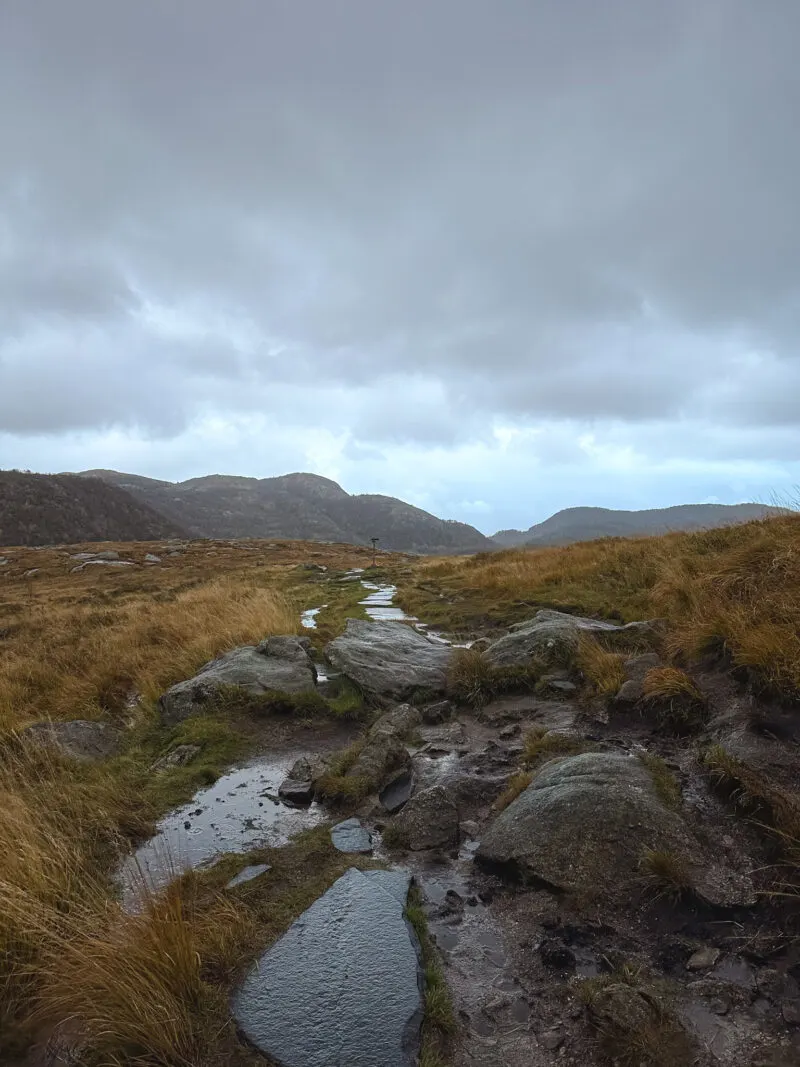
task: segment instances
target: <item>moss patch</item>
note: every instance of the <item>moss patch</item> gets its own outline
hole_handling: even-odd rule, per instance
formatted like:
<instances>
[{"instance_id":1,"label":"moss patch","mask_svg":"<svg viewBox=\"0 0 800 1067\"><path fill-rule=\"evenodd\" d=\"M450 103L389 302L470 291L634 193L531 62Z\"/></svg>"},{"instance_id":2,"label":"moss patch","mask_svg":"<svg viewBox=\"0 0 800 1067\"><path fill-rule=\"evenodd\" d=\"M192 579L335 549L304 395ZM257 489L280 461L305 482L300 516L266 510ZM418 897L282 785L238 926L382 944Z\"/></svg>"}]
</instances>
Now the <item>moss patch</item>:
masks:
<instances>
[{"instance_id":1,"label":"moss patch","mask_svg":"<svg viewBox=\"0 0 800 1067\"><path fill-rule=\"evenodd\" d=\"M444 975L440 959L428 933L427 921L417 887L411 887L405 914L414 929L421 948L425 980L424 1001L424 1014L420 1060L420 1067L444 1067L449 1062L450 1040L456 1026L451 997Z\"/></svg>"}]
</instances>

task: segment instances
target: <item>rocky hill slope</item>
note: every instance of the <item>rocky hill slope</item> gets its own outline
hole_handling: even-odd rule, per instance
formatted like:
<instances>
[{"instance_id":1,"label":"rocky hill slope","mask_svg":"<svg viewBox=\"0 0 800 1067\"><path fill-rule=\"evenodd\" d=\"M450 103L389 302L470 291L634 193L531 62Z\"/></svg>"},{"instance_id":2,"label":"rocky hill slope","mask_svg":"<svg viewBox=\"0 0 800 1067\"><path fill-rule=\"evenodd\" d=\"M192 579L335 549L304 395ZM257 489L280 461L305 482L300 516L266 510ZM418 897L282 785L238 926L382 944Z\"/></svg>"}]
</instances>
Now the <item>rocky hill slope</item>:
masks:
<instances>
[{"instance_id":1,"label":"rocky hill slope","mask_svg":"<svg viewBox=\"0 0 800 1067\"><path fill-rule=\"evenodd\" d=\"M173 483L107 470L81 471L81 477L121 487L196 537L241 538L290 538L368 544L373 536L379 538L382 549L434 554L475 552L493 548L493 542L468 524L444 520L393 497L378 495L350 495L334 481L313 474L299 473L264 479L215 475Z\"/></svg>"},{"instance_id":2,"label":"rocky hill slope","mask_svg":"<svg viewBox=\"0 0 800 1067\"><path fill-rule=\"evenodd\" d=\"M504 548L525 544L538 545L556 545L608 537L627 537L657 535L675 531L688 531L727 526L773 515L786 514L785 509L752 503L734 505L704 504L690 504L658 509L635 511L618 510L594 507L575 507L562 510L524 531L512 529L499 531L491 539Z\"/></svg>"},{"instance_id":3,"label":"rocky hill slope","mask_svg":"<svg viewBox=\"0 0 800 1067\"><path fill-rule=\"evenodd\" d=\"M48 475L11 471L0 471L0 545L34 545L96 541L151 541L186 535L181 526L117 486L72 475Z\"/></svg>"}]
</instances>

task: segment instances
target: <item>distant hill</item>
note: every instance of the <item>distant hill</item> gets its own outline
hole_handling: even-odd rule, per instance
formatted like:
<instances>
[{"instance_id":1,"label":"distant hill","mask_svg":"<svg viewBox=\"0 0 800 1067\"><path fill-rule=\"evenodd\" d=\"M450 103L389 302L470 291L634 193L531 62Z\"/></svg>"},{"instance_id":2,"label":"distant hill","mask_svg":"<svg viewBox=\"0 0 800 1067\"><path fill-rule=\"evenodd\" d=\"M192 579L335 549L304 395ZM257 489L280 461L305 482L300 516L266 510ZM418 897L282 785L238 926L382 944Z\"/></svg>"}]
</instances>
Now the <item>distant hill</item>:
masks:
<instances>
[{"instance_id":1,"label":"distant hill","mask_svg":"<svg viewBox=\"0 0 800 1067\"><path fill-rule=\"evenodd\" d=\"M500 547L523 545L557 545L606 537L627 537L656 535L674 531L687 531L726 526L774 515L785 514L785 509L758 504L746 503L735 505L703 504L674 506L666 508L635 511L616 510L592 507L578 507L561 510L549 518L525 531L515 530L503 530L495 534L492 539Z\"/></svg>"},{"instance_id":2,"label":"distant hill","mask_svg":"<svg viewBox=\"0 0 800 1067\"><path fill-rule=\"evenodd\" d=\"M471 525L442 519L395 498L379 495L350 495L334 481L313 474L297 473L262 479L234 476L214 475L173 483L107 470L82 471L80 476L122 488L194 536L218 538L290 538L333 541L365 545L377 536L383 549L431 554L468 553L493 549L493 542Z\"/></svg>"},{"instance_id":3,"label":"distant hill","mask_svg":"<svg viewBox=\"0 0 800 1067\"><path fill-rule=\"evenodd\" d=\"M186 534L181 527L122 488L96 480L91 480L68 474L47 475L10 471L0 471L0 545L34 545L96 541L159 540Z\"/></svg>"}]
</instances>

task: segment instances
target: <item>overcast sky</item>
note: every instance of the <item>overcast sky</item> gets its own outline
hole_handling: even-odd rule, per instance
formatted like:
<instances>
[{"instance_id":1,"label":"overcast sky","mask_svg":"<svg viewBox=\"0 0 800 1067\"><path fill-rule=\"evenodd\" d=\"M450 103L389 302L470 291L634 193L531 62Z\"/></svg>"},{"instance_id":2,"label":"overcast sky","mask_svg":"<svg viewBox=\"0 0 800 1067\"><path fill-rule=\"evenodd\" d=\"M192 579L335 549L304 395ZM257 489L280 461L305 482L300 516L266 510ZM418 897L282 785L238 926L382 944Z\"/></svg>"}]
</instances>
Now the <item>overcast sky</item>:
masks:
<instances>
[{"instance_id":1,"label":"overcast sky","mask_svg":"<svg viewBox=\"0 0 800 1067\"><path fill-rule=\"evenodd\" d=\"M567 505L646 507L707 500L730 502L789 494L800 481L800 7L797 0L77 0L0 0L0 466L52 471L103 466L175 480L213 472L266 476L304 469L336 478L351 492L384 492L485 529L528 525Z\"/></svg>"}]
</instances>

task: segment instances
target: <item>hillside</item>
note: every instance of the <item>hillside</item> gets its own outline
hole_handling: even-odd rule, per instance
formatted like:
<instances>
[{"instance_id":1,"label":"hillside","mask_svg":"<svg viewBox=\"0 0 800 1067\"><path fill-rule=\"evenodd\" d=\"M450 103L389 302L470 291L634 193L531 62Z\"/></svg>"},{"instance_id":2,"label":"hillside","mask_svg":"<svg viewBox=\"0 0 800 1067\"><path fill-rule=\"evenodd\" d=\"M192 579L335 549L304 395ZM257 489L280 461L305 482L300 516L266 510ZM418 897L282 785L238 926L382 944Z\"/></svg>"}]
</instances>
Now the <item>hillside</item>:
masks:
<instances>
[{"instance_id":1,"label":"hillside","mask_svg":"<svg viewBox=\"0 0 800 1067\"><path fill-rule=\"evenodd\" d=\"M378 495L350 495L332 480L304 472L263 479L215 475L173 483L107 470L81 471L81 476L123 488L196 537L227 538L285 538L341 542L364 545L377 536L382 549L430 554L467 553L492 549L493 543L471 525L441 519L396 498Z\"/></svg>"},{"instance_id":2,"label":"hillside","mask_svg":"<svg viewBox=\"0 0 800 1067\"><path fill-rule=\"evenodd\" d=\"M512 547L525 544L534 545L557 545L608 537L652 536L677 531L689 531L722 527L773 515L785 514L787 510L760 504L746 503L737 505L693 504L637 511L616 510L596 507L575 507L562 510L524 531L511 529L499 531L491 539L502 547Z\"/></svg>"},{"instance_id":3,"label":"hillside","mask_svg":"<svg viewBox=\"0 0 800 1067\"><path fill-rule=\"evenodd\" d=\"M156 540L185 535L182 528L119 486L71 475L49 475L25 473L17 471L0 471L0 545L35 545L100 541Z\"/></svg>"}]
</instances>

